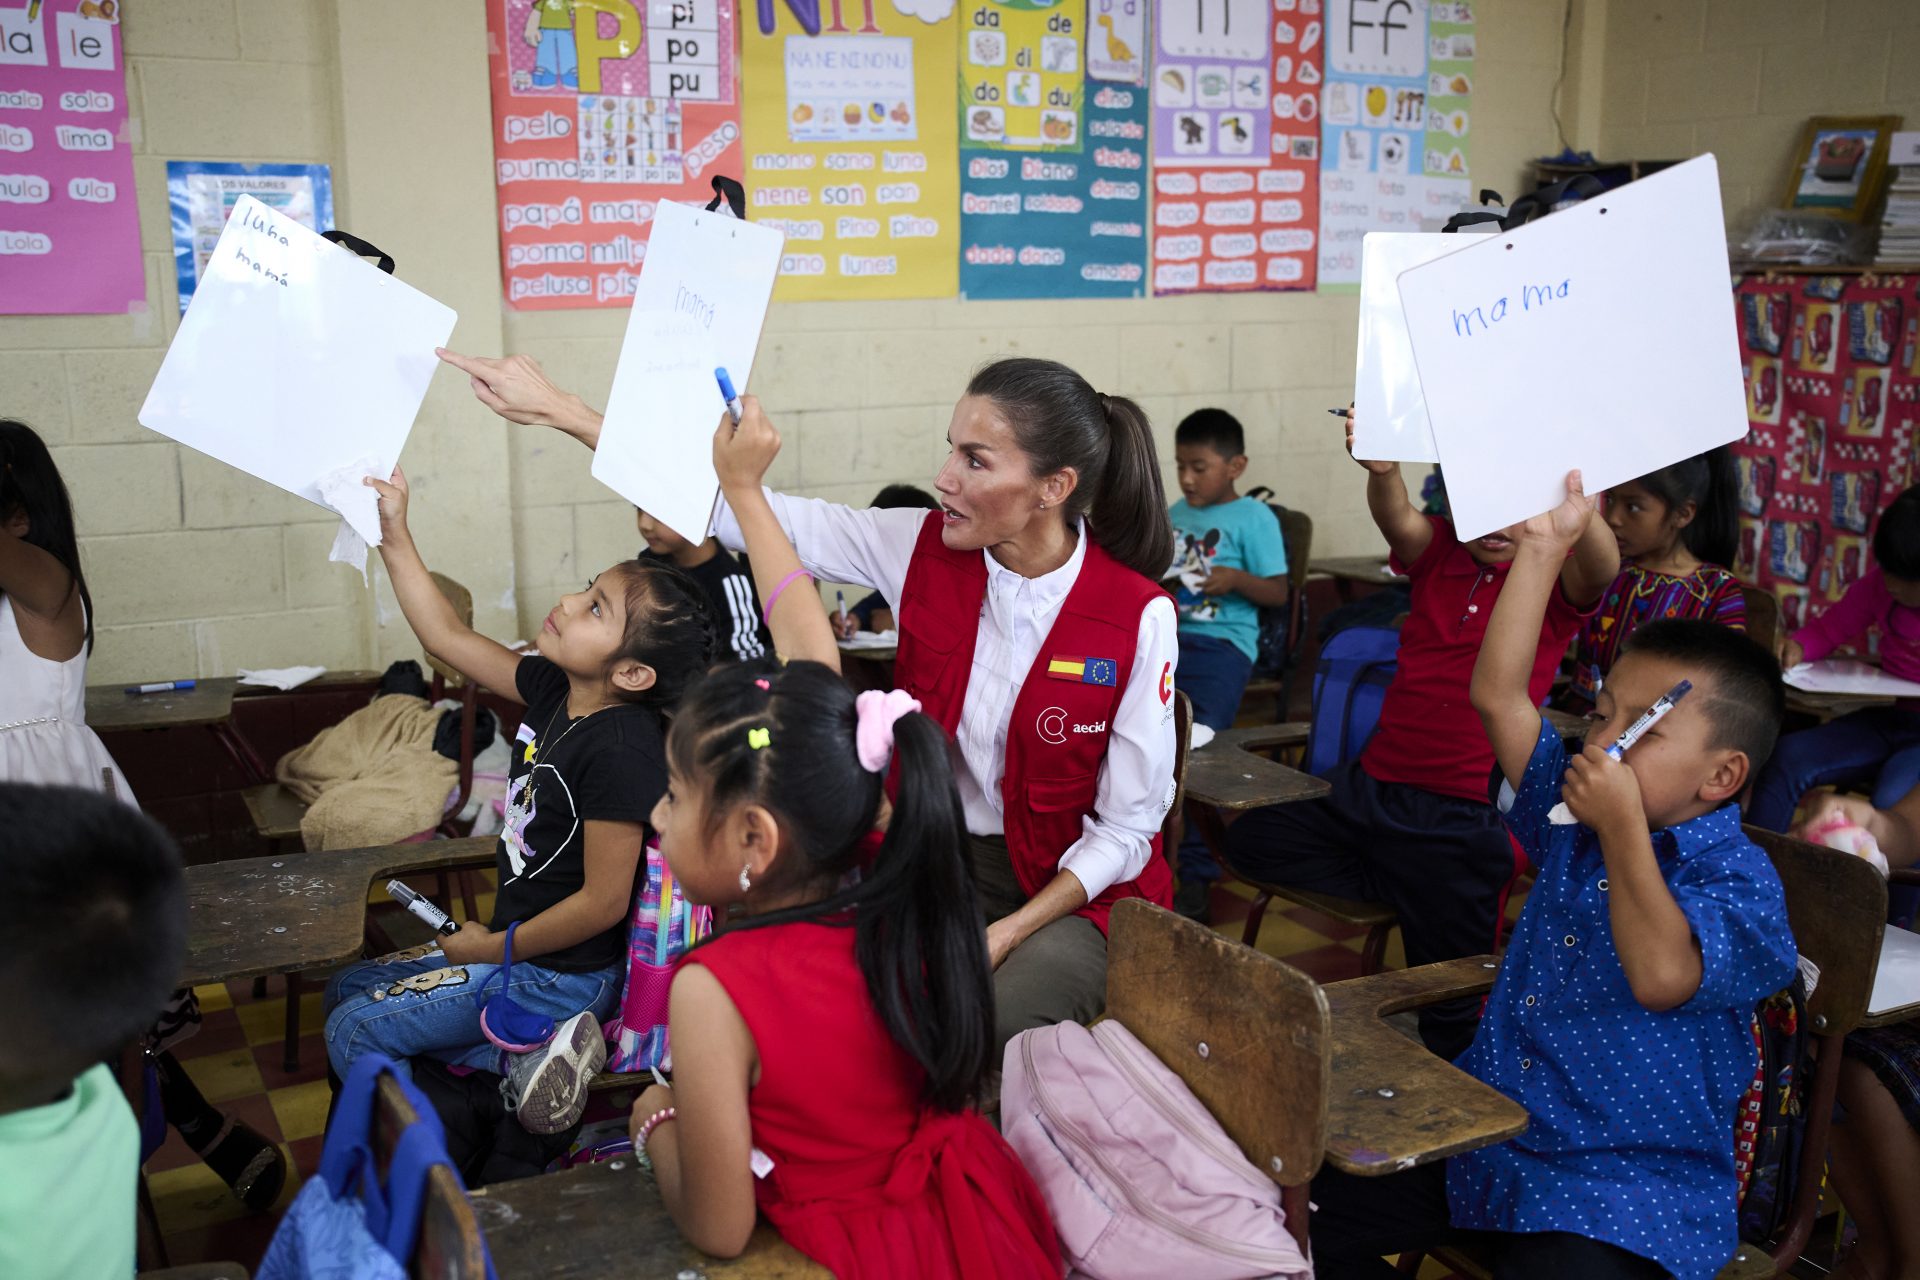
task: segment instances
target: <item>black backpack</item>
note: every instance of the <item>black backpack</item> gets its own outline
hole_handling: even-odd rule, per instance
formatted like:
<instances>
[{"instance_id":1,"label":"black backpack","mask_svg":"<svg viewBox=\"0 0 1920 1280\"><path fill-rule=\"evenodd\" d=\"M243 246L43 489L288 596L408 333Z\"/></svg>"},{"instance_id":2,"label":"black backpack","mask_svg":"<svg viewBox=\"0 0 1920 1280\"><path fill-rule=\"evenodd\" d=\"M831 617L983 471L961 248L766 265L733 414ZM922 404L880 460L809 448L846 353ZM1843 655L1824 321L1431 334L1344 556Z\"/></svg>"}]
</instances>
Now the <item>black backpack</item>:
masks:
<instances>
[{"instance_id":1,"label":"black backpack","mask_svg":"<svg viewBox=\"0 0 1920 1280\"><path fill-rule=\"evenodd\" d=\"M1259 607L1258 612L1259 626L1256 655L1249 678L1252 681L1280 679L1294 664L1292 649L1292 621L1297 615L1303 634L1307 617L1305 600L1294 601L1295 592L1290 592L1288 604L1276 607ZM1273 500L1273 491L1264 485L1249 490L1246 496L1264 502L1280 527L1284 546L1286 508ZM1289 576L1295 570L1289 558Z\"/></svg>"},{"instance_id":2,"label":"black backpack","mask_svg":"<svg viewBox=\"0 0 1920 1280\"><path fill-rule=\"evenodd\" d=\"M1742 1165L1738 1218L1740 1238L1764 1249L1781 1232L1792 1209L1807 1118L1805 1104L1812 1073L1804 975L1796 974L1792 984L1758 1003L1751 1023L1760 1054L1759 1069L1741 1101L1735 1135L1737 1165Z\"/></svg>"}]
</instances>

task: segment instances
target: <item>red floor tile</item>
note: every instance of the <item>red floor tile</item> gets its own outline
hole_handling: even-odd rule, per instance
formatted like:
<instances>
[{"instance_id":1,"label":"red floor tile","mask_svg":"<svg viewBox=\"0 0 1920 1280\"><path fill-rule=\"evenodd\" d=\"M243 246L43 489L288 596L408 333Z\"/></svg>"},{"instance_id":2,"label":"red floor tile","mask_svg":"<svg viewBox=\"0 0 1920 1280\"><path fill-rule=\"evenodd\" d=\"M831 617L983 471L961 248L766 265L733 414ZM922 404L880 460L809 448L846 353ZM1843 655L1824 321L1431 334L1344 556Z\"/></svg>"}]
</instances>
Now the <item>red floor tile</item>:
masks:
<instances>
[{"instance_id":1,"label":"red floor tile","mask_svg":"<svg viewBox=\"0 0 1920 1280\"><path fill-rule=\"evenodd\" d=\"M310 1034L303 1034L298 1043L300 1068L290 1073L283 1069L284 1041L278 1038L251 1048L265 1087L269 1090L324 1079L327 1072L327 1059L323 1038L318 1028L312 1028Z\"/></svg>"},{"instance_id":2,"label":"red floor tile","mask_svg":"<svg viewBox=\"0 0 1920 1280\"><path fill-rule=\"evenodd\" d=\"M1360 976L1361 955L1346 946L1332 944L1327 946L1285 956L1285 962L1304 972L1316 981L1324 984Z\"/></svg>"},{"instance_id":3,"label":"red floor tile","mask_svg":"<svg viewBox=\"0 0 1920 1280\"><path fill-rule=\"evenodd\" d=\"M164 1143L147 1162L144 1168L148 1173L159 1173L186 1166L198 1162L198 1157L174 1129L169 1126Z\"/></svg>"},{"instance_id":4,"label":"red floor tile","mask_svg":"<svg viewBox=\"0 0 1920 1280\"><path fill-rule=\"evenodd\" d=\"M1367 927L1338 920L1317 910L1301 906L1288 906L1283 914L1335 942L1365 935Z\"/></svg>"}]
</instances>

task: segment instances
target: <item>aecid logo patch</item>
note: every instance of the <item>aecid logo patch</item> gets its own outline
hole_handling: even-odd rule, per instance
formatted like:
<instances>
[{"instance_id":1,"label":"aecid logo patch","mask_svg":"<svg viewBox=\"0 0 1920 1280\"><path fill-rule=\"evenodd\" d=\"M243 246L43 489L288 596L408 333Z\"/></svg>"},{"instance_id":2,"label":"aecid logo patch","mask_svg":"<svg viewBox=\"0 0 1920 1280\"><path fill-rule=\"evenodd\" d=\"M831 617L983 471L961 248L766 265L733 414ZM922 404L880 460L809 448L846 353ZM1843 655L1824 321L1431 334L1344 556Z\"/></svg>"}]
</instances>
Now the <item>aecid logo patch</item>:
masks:
<instances>
[{"instance_id":1,"label":"aecid logo patch","mask_svg":"<svg viewBox=\"0 0 1920 1280\"><path fill-rule=\"evenodd\" d=\"M1048 707L1041 712L1037 721L1037 732L1044 741L1056 745L1066 743L1069 733L1080 735L1106 733L1108 728L1105 720L1089 724L1069 723L1065 709L1057 707Z\"/></svg>"}]
</instances>

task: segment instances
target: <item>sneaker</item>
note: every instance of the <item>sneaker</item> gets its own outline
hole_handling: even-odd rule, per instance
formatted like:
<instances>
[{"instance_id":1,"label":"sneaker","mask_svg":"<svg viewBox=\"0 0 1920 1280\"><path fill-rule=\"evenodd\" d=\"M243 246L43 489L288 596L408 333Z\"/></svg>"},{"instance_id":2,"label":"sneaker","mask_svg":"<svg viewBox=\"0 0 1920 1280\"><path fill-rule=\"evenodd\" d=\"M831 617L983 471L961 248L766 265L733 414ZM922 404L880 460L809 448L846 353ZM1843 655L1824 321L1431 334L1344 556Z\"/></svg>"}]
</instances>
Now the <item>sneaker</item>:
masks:
<instances>
[{"instance_id":1,"label":"sneaker","mask_svg":"<svg viewBox=\"0 0 1920 1280\"><path fill-rule=\"evenodd\" d=\"M1174 909L1179 915L1203 924L1211 924L1211 894L1213 885L1211 881L1196 879L1183 879L1179 884L1174 897Z\"/></svg>"},{"instance_id":2,"label":"sneaker","mask_svg":"<svg viewBox=\"0 0 1920 1280\"><path fill-rule=\"evenodd\" d=\"M533 1052L511 1055L501 1090L507 1107L530 1133L549 1134L565 1131L579 1121L583 1113L591 1080L606 1061L606 1046L599 1023L591 1012L582 1012L562 1023L551 1040Z\"/></svg>"}]
</instances>

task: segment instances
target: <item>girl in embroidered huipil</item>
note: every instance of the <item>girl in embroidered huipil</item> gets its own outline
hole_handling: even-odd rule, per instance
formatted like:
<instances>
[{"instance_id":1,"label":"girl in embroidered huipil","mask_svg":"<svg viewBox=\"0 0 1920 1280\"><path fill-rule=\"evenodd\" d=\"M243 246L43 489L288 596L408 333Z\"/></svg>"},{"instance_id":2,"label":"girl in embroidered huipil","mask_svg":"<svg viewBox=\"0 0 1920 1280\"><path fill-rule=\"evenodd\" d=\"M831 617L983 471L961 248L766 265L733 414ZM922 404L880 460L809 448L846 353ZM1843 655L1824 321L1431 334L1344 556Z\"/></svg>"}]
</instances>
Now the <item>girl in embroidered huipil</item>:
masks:
<instances>
[{"instance_id":1,"label":"girl in embroidered huipil","mask_svg":"<svg viewBox=\"0 0 1920 1280\"><path fill-rule=\"evenodd\" d=\"M673 980L669 1008L676 1083L647 1089L633 1109L634 1144L649 1155L668 1211L693 1244L725 1257L745 1249L759 1208L793 1245L847 1280L864 1277L1056 1277L1063 1270L1046 1206L1015 1154L971 1104L990 1065L993 1019L989 965L964 853L966 837L943 730L903 691L853 693L838 674L838 654L826 615L758 485L779 441L752 396L737 434L724 421L715 441L716 466L744 532L777 647L791 665L752 664L718 669L684 699L668 737L669 789L653 813L663 852L689 899L722 908L740 903L745 917L687 954ZM898 782L897 802L876 853L871 840L890 768Z\"/></svg>"},{"instance_id":2,"label":"girl in embroidered huipil","mask_svg":"<svg viewBox=\"0 0 1920 1280\"><path fill-rule=\"evenodd\" d=\"M1600 684L1633 632L1644 623L1675 618L1700 618L1745 631L1746 617L1741 584L1726 567L1735 554L1737 531L1737 478L1730 454L1724 446L1609 489L1604 516L1618 543L1623 568L1579 633L1571 685L1562 701L1567 710L1583 713L1591 710Z\"/></svg>"}]
</instances>

